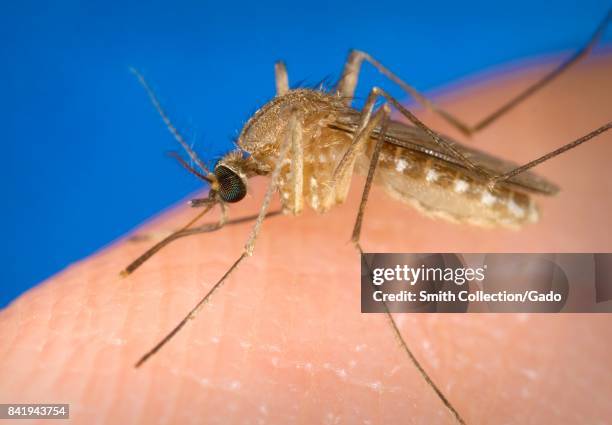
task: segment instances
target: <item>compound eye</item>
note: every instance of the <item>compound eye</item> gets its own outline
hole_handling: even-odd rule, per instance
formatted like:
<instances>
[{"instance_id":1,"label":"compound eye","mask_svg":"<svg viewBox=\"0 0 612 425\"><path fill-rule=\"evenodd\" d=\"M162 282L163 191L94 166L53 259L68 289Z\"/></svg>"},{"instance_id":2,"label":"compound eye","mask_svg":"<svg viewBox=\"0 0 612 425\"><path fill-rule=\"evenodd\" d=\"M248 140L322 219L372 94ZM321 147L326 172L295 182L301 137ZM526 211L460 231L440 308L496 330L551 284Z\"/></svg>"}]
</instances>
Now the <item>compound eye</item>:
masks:
<instances>
[{"instance_id":1,"label":"compound eye","mask_svg":"<svg viewBox=\"0 0 612 425\"><path fill-rule=\"evenodd\" d=\"M225 202L232 203L237 202L244 198L246 194L246 188L244 183L238 174L237 174L229 168L222 165L216 166L214 171L219 183L219 193L221 197Z\"/></svg>"}]
</instances>

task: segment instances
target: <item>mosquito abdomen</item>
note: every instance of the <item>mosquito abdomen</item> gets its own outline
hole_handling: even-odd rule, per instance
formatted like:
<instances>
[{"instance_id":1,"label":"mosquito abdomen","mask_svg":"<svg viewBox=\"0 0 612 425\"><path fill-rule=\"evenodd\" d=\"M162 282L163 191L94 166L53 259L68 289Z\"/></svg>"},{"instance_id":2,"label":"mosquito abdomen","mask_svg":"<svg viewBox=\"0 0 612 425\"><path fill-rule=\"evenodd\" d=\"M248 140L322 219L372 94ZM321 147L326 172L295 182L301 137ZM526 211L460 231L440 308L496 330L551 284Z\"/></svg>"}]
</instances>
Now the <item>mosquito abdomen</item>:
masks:
<instances>
[{"instance_id":1,"label":"mosquito abdomen","mask_svg":"<svg viewBox=\"0 0 612 425\"><path fill-rule=\"evenodd\" d=\"M425 154L386 144L382 150L378 165L375 182L394 198L410 204L426 215L455 222L459 222L488 227L499 227L518 228L524 224L538 221L539 215L537 207L529 195L506 185L499 185L490 190L485 179ZM364 154L357 168L363 172L367 172L368 157Z\"/></svg>"}]
</instances>

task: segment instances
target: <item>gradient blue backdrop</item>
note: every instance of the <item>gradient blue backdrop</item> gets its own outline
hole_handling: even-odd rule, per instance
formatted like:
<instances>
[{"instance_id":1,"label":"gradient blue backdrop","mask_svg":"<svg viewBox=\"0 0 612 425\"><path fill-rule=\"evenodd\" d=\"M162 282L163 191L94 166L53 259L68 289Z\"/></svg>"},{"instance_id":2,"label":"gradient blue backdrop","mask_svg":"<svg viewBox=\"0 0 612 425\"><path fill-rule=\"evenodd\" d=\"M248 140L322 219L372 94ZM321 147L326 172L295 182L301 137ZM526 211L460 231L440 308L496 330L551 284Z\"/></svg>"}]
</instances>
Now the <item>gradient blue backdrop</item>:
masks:
<instances>
[{"instance_id":1,"label":"gradient blue backdrop","mask_svg":"<svg viewBox=\"0 0 612 425\"><path fill-rule=\"evenodd\" d=\"M127 67L138 67L152 83L174 120L203 156L214 159L231 145L231 140L252 111L273 95L273 62L281 57L287 62L292 80L315 82L327 76L337 77L348 49L354 47L368 51L423 91L507 62L578 47L589 36L610 5L607 0L513 1L508 2L418 1L405 0L394 4L381 1L286 1L273 4L258 2L174 2L42 1L1 2L0 11L0 42L3 63L0 69L1 164L0 171L1 196L0 221L2 225L0 306L4 305L31 286L112 241L152 215L199 187L200 183L163 154L177 147ZM383 81L373 72L367 71L363 87ZM612 28L604 38L610 41Z\"/></svg>"}]
</instances>

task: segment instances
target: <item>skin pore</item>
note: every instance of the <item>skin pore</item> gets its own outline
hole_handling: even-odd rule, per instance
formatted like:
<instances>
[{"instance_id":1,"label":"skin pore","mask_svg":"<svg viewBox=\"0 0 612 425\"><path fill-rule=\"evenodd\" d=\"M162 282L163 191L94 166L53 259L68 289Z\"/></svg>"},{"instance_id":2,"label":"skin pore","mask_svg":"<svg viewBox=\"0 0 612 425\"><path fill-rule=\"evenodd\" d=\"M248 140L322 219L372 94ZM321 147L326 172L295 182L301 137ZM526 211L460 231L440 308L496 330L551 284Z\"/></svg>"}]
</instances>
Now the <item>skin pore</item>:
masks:
<instances>
[{"instance_id":1,"label":"skin pore","mask_svg":"<svg viewBox=\"0 0 612 425\"><path fill-rule=\"evenodd\" d=\"M128 278L121 279L117 273L152 243L122 240L63 271L27 293L0 312L0 399L4 403L70 403L73 423L432 423L453 424L455 420L400 348L383 314L360 314L359 255L349 241L364 178L356 178L347 203L322 216L307 209L300 217L279 216L266 221L253 253L193 321L141 369L133 369L134 362L173 327L240 254L252 223L229 226L215 233L180 239L161 251ZM401 333L426 371L468 423L602 423L612 416L610 360L612 356L612 316L601 314L483 314L463 315L397 314ZM541 222L518 231L483 229L430 220L373 188L362 231L362 246L368 252L612 252L609 224L612 210L612 135L611 131L581 147L538 167L537 171L563 188L556 198L536 198L541 209ZM489 128L465 143L522 164L589 132L612 118L612 56L588 58ZM540 66L456 91L441 103L469 123L476 121L549 68ZM181 227L198 212L182 204L135 232L164 232ZM230 217L237 218L256 213L268 180L255 178L244 201L230 206ZM465 141L431 113L418 114L430 126Z\"/></svg>"}]
</instances>

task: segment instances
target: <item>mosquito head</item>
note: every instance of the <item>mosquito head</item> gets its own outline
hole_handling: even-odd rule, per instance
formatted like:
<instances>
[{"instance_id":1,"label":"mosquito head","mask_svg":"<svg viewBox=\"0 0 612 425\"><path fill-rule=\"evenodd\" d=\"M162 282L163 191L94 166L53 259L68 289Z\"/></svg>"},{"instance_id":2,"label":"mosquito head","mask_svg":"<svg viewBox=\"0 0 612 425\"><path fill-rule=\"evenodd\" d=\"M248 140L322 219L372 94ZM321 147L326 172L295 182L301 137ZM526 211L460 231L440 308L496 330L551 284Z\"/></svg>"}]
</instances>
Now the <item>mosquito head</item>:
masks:
<instances>
[{"instance_id":1,"label":"mosquito head","mask_svg":"<svg viewBox=\"0 0 612 425\"><path fill-rule=\"evenodd\" d=\"M192 201L192 206L201 206L206 204L222 202L229 203L234 203L240 201L246 196L247 190L247 178L253 174L253 160L249 157L245 158L240 151L235 151L227 154L215 165L214 172L210 172L202 164L199 168L207 174L204 174L191 166L182 159L178 153L169 151L169 155L177 159L180 164L190 172L202 180L210 183L210 192L208 198L197 199Z\"/></svg>"},{"instance_id":2,"label":"mosquito head","mask_svg":"<svg viewBox=\"0 0 612 425\"><path fill-rule=\"evenodd\" d=\"M214 178L215 182L211 185L211 190L216 191L223 202L232 203L238 202L246 196L247 190L247 180L250 174L249 171L250 158L245 158L241 151L232 151L219 160L214 168Z\"/></svg>"},{"instance_id":3,"label":"mosquito head","mask_svg":"<svg viewBox=\"0 0 612 425\"><path fill-rule=\"evenodd\" d=\"M243 199L247 192L245 179L240 174L238 170L234 170L229 166L219 163L214 167L214 172L217 182L216 189L220 197L224 202L231 203L237 202Z\"/></svg>"}]
</instances>

